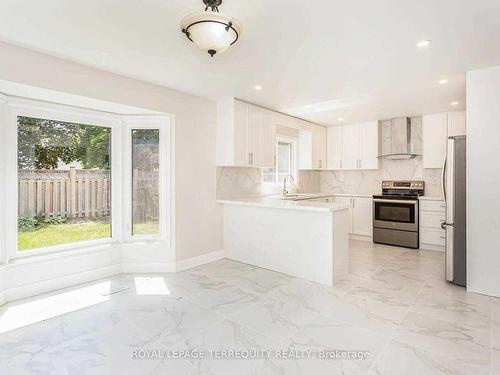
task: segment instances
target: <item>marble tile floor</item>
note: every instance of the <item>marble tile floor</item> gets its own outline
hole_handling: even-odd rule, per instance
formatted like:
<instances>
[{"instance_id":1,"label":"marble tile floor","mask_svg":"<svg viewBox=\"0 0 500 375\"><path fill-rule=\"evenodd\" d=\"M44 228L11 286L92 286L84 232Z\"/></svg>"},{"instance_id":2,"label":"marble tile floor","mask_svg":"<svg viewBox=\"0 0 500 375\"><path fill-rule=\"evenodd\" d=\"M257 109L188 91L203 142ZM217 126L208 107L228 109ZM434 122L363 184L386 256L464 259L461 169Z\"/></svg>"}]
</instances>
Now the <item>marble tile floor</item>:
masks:
<instances>
[{"instance_id":1,"label":"marble tile floor","mask_svg":"<svg viewBox=\"0 0 500 375\"><path fill-rule=\"evenodd\" d=\"M417 251L357 241L350 241L350 275L332 288L230 260L222 260L176 274L146 275L122 275L8 304L0 308L0 375L52 374L202 374L207 375L242 374L335 374L500 374L500 300L471 293L443 281L443 253ZM344 358L331 359L297 358L302 354L335 353L334 350L364 353L364 359ZM272 354L249 359L218 358L229 350L242 350L238 353L255 353L259 350L271 350ZM161 358L166 354L185 353L181 359ZM284 359L285 353L296 357Z\"/></svg>"}]
</instances>

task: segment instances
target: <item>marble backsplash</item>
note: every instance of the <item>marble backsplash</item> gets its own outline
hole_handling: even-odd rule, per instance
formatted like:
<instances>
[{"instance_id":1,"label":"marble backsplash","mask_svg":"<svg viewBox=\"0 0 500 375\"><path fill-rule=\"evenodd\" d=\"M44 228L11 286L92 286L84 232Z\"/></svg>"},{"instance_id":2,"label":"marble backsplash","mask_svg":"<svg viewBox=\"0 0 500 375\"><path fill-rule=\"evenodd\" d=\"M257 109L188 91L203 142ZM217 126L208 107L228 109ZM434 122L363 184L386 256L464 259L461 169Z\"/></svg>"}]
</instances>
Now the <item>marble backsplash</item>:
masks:
<instances>
[{"instance_id":1,"label":"marble backsplash","mask_svg":"<svg viewBox=\"0 0 500 375\"><path fill-rule=\"evenodd\" d=\"M406 160L395 160L383 159L380 163L380 169L376 170L348 171L306 171L306 173L301 172L300 177L300 192L326 192L330 193L363 194L369 195L381 193L381 184L383 180L421 180L425 181L425 196L441 196L441 169L424 169L420 158L415 158ZM311 176L312 172L320 175L318 176Z\"/></svg>"},{"instance_id":2,"label":"marble backsplash","mask_svg":"<svg viewBox=\"0 0 500 375\"><path fill-rule=\"evenodd\" d=\"M425 181L426 196L441 196L441 169L422 169L421 157L407 160L393 160L383 159L380 163L380 169L376 170L350 171L314 171L304 170L299 172L299 182L298 191L305 193L314 193L319 192L344 194L364 194L369 195L381 193L381 181L386 180L421 180ZM227 167L217 167L217 198L222 199L246 197L280 193L281 187L271 188L262 185L261 169L251 168Z\"/></svg>"}]
</instances>

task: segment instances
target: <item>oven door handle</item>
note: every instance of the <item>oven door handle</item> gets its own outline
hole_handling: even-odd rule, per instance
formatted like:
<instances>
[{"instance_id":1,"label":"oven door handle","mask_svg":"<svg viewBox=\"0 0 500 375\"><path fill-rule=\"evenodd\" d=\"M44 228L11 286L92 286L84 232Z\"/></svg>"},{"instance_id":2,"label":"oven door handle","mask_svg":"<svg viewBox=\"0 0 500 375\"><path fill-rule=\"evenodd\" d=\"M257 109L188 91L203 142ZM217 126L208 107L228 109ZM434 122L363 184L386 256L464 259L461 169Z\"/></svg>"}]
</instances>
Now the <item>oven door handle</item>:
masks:
<instances>
[{"instance_id":1,"label":"oven door handle","mask_svg":"<svg viewBox=\"0 0 500 375\"><path fill-rule=\"evenodd\" d=\"M416 205L419 202L416 200L407 200L389 199L373 199L374 202L381 203L404 203L408 203Z\"/></svg>"}]
</instances>

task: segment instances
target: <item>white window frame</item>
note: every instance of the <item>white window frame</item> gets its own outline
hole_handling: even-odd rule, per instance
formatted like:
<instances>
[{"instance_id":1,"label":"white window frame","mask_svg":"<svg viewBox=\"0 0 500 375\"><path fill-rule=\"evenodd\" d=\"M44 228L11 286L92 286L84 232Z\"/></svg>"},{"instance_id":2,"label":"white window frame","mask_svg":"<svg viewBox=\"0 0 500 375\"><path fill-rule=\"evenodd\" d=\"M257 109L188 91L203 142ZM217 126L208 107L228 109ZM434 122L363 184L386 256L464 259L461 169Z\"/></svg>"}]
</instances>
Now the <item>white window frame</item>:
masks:
<instances>
[{"instance_id":1,"label":"white window frame","mask_svg":"<svg viewBox=\"0 0 500 375\"><path fill-rule=\"evenodd\" d=\"M124 234L126 242L147 241L167 241L171 236L171 219L168 214L171 210L172 200L167 198L172 196L170 187L172 164L167 162L172 159L168 157L169 147L171 143L170 118L165 116L146 115L148 116L123 116L124 130L124 155L126 155L124 162L124 180L129 182L124 185L123 192L123 204L125 208L124 217ZM159 234L133 235L132 230L133 207L132 204L132 129L152 129L159 130L159 203L160 207L159 214Z\"/></svg>"},{"instance_id":2,"label":"white window frame","mask_svg":"<svg viewBox=\"0 0 500 375\"><path fill-rule=\"evenodd\" d=\"M291 174L294 179L297 185L298 171L297 164L297 158L298 154L297 151L297 147L298 143L296 138L283 136L278 136L280 137L276 137L275 152L275 163L274 167L275 171L274 176L274 180L272 183L264 182L263 177L264 173L262 170L262 182L264 186L271 187L281 186L282 182L278 182L278 147L279 143L287 143L291 144L291 157L290 164L291 162L290 170Z\"/></svg>"},{"instance_id":3,"label":"white window frame","mask_svg":"<svg viewBox=\"0 0 500 375\"><path fill-rule=\"evenodd\" d=\"M3 241L6 263L20 258L46 256L53 253L68 252L80 253L86 251L103 249L129 242L150 240L166 242L166 248L170 248L172 229L172 208L171 181L173 160L171 143L172 139L173 115L155 115L133 116L116 114L28 99L8 97L4 115L5 123L2 130L3 136L0 140L3 152L5 182L3 186L3 193L10 198L4 202L2 220L4 224ZM18 251L17 245L18 227L18 207L17 120L18 116L41 118L111 128L111 237L107 238L69 243L41 248ZM151 128L160 128L160 196L160 235L150 236L130 236L131 224L127 217L132 211L131 194L132 169L127 169L127 161L131 167L131 139L127 142L128 129L145 126L147 122ZM130 191L130 201L123 200L127 195L127 186Z\"/></svg>"}]
</instances>

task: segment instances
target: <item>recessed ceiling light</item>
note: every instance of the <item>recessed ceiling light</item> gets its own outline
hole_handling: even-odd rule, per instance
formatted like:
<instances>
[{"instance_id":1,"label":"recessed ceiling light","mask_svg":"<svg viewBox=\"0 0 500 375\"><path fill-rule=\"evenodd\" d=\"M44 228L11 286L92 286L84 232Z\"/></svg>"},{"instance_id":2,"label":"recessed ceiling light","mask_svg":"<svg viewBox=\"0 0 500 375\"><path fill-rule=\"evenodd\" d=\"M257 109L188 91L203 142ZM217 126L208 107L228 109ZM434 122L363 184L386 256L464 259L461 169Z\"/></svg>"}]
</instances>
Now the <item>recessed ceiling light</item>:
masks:
<instances>
[{"instance_id":1,"label":"recessed ceiling light","mask_svg":"<svg viewBox=\"0 0 500 375\"><path fill-rule=\"evenodd\" d=\"M448 83L448 79L442 79L438 81L438 84L444 84Z\"/></svg>"},{"instance_id":2,"label":"recessed ceiling light","mask_svg":"<svg viewBox=\"0 0 500 375\"><path fill-rule=\"evenodd\" d=\"M340 117L336 120L338 120L340 122L344 121L344 118Z\"/></svg>"},{"instance_id":3,"label":"recessed ceiling light","mask_svg":"<svg viewBox=\"0 0 500 375\"><path fill-rule=\"evenodd\" d=\"M252 87L255 88L253 89L259 91L263 89L264 88L260 85L256 85Z\"/></svg>"},{"instance_id":4,"label":"recessed ceiling light","mask_svg":"<svg viewBox=\"0 0 500 375\"><path fill-rule=\"evenodd\" d=\"M458 101L454 101L450 103L451 106L455 106L459 105L459 102Z\"/></svg>"},{"instance_id":5,"label":"recessed ceiling light","mask_svg":"<svg viewBox=\"0 0 500 375\"><path fill-rule=\"evenodd\" d=\"M429 40L422 40L417 43L417 47L422 48L428 47L431 43L433 41Z\"/></svg>"}]
</instances>

